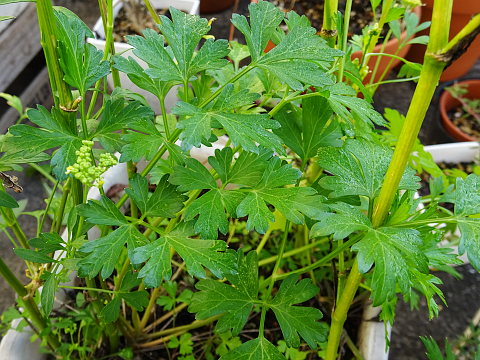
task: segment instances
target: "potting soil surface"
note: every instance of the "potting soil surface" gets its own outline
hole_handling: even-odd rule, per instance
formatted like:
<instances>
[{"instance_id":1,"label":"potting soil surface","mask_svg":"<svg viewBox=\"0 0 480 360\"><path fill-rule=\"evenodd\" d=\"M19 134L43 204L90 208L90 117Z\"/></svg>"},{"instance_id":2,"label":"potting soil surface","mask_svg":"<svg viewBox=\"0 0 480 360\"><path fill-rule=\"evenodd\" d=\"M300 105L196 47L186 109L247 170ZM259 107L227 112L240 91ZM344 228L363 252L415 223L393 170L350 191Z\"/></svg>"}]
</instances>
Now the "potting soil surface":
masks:
<instances>
[{"instance_id":1,"label":"potting soil surface","mask_svg":"<svg viewBox=\"0 0 480 360\"><path fill-rule=\"evenodd\" d=\"M420 310L412 312L407 304L400 298L397 304L396 319L393 328L390 356L390 360L412 360L427 359L425 354L426 350L418 336L432 335L443 348L445 337L454 338L466 328L472 316L480 306L480 276L469 264L456 268L465 278L459 281L444 273L436 274L445 283L439 287L444 292L448 307L442 305L439 317L429 321L425 299L420 300ZM374 97L374 108L382 114L385 108L394 108L405 116L416 86L413 82L382 85ZM452 142L441 128L438 121L438 101L441 90L445 84L440 84L428 110L419 137L423 144L430 144ZM12 194L17 199L28 199L27 212L46 207L43 199L45 195L39 174L27 178L24 173L15 173L24 189L22 194ZM55 0L55 5L65 6L79 15L91 27L99 17L97 0ZM0 250L2 257L22 281L27 281L22 262L13 254L12 244L3 231L0 235ZM211 33L218 39L228 39L232 8L221 13L204 15L209 19L213 17L218 18L213 22ZM14 294L4 280L0 279L0 314L14 303ZM34 217L23 215L21 220L28 238L35 237L36 221ZM474 67L463 78L480 78L480 60ZM248 0L240 0L237 13L247 15ZM243 36L237 29L234 33L234 39L244 43Z\"/></svg>"}]
</instances>

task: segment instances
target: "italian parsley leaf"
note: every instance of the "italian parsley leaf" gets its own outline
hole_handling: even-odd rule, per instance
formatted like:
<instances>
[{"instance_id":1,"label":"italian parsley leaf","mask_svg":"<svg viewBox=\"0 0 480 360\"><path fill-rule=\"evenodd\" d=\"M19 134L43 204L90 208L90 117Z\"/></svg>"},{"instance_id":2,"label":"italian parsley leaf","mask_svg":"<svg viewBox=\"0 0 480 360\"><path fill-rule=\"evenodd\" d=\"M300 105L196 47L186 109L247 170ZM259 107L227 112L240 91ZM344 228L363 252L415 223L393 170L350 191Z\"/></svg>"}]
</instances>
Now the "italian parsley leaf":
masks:
<instances>
[{"instance_id":1,"label":"italian parsley leaf","mask_svg":"<svg viewBox=\"0 0 480 360\"><path fill-rule=\"evenodd\" d=\"M245 258L242 250L238 249L237 256L238 274L227 274L226 278L233 286L213 280L201 280L195 285L199 292L194 293L188 311L196 314L196 319L200 320L220 314L225 313L221 319L217 322L216 331L222 334L231 330L233 336L238 335L243 328L254 305L257 301L258 293L258 261L256 251L250 251ZM274 311L288 345L292 347L298 347L300 343L299 333L312 349L317 348L317 343L325 341L326 335L326 326L315 321L323 317L320 310L309 307L297 307L292 305L304 302L315 296L319 290L308 278L297 283L299 276L293 273L283 281L275 298L262 306L267 306Z\"/></svg>"},{"instance_id":2,"label":"italian parsley leaf","mask_svg":"<svg viewBox=\"0 0 480 360\"><path fill-rule=\"evenodd\" d=\"M143 217L150 216L174 218L176 213L180 211L183 207L183 202L187 200L187 198L176 191L175 187L167 182L167 177L163 177L158 184L153 194L149 198L148 180L137 173L130 181L130 188L126 188L125 190L129 197L135 201L135 203L141 212Z\"/></svg>"},{"instance_id":3,"label":"italian parsley leaf","mask_svg":"<svg viewBox=\"0 0 480 360\"><path fill-rule=\"evenodd\" d=\"M262 336L256 339L249 341L229 352L225 355L220 358L220 360L250 360L254 359L257 360L284 360L286 359L282 353L271 343Z\"/></svg>"},{"instance_id":4,"label":"italian parsley leaf","mask_svg":"<svg viewBox=\"0 0 480 360\"><path fill-rule=\"evenodd\" d=\"M119 315L120 309L121 301L124 300L138 311L143 311L144 307L148 306L149 302L149 294L146 290L130 292L131 289L141 284L141 279L138 278L136 273L127 272L124 277L118 291L115 291L115 296L102 310L100 314L104 318L107 323L112 322L117 320Z\"/></svg>"},{"instance_id":5,"label":"italian parsley leaf","mask_svg":"<svg viewBox=\"0 0 480 360\"><path fill-rule=\"evenodd\" d=\"M157 78L151 78L134 58L130 57L127 59L120 55L114 55L112 58L114 62L114 68L126 74L131 81L138 87L151 93L161 99L165 99L165 98L174 85L182 83L178 80L162 81ZM135 41L129 40L129 43L135 43ZM127 39L131 39L129 35Z\"/></svg>"},{"instance_id":6,"label":"italian parsley leaf","mask_svg":"<svg viewBox=\"0 0 480 360\"><path fill-rule=\"evenodd\" d=\"M290 274L282 283L277 294L269 305L274 312L278 321L286 342L289 347L299 348L300 344L299 333L302 337L312 349L316 349L318 344L327 340L327 329L325 325L316 321L323 317L321 311L315 308L309 307L298 307L292 305L304 302L312 298L319 292L319 288L313 284L310 279L304 279L297 283L299 276L298 274Z\"/></svg>"},{"instance_id":7,"label":"italian parsley leaf","mask_svg":"<svg viewBox=\"0 0 480 360\"><path fill-rule=\"evenodd\" d=\"M94 135L94 139L98 140L107 152L121 151L122 142L121 139L123 135L116 131L127 128L128 124L135 119L147 119L153 117L154 113L150 107L142 106L139 101L134 101L125 106L124 105L125 101L122 97L113 101L107 100L105 104L105 108L100 122Z\"/></svg>"},{"instance_id":8,"label":"italian parsley leaf","mask_svg":"<svg viewBox=\"0 0 480 360\"><path fill-rule=\"evenodd\" d=\"M132 260L134 249L142 246L148 243L147 239L142 235L136 227L128 222L123 214L118 210L113 202L102 194L101 201L89 200L88 204L79 205L77 208L79 215L84 216L88 222L102 225L119 226L117 229L105 236L87 243L80 248L80 252L89 253L86 257L79 261L79 276L82 277L88 276L92 278L98 274L100 270L103 278L110 277L126 243L129 257Z\"/></svg>"},{"instance_id":9,"label":"italian parsley leaf","mask_svg":"<svg viewBox=\"0 0 480 360\"><path fill-rule=\"evenodd\" d=\"M331 147L321 148L318 153L318 164L335 175L322 178L319 183L322 187L333 191L331 195L337 197L348 195L362 195L372 199L378 196L394 151L388 147L362 139L347 139L344 145L340 148ZM399 185L399 189L410 190L415 190L419 188L419 178L415 175L415 171L407 165L407 167Z\"/></svg>"},{"instance_id":10,"label":"italian parsley leaf","mask_svg":"<svg viewBox=\"0 0 480 360\"><path fill-rule=\"evenodd\" d=\"M285 143L290 148L305 162L316 155L319 147L332 146L336 147L344 145L341 139L343 134L338 123L332 120L328 122L333 112L326 99L318 96L303 99L302 104L301 117L296 115L297 110L292 106L288 112L285 107L276 114L275 118L282 126L273 132L280 137Z\"/></svg>"},{"instance_id":11,"label":"italian parsley leaf","mask_svg":"<svg viewBox=\"0 0 480 360\"><path fill-rule=\"evenodd\" d=\"M335 113L341 116L347 123L350 127L354 127L351 117L359 119L365 123L371 125L376 124L385 126L386 123L382 116L374 110L372 105L363 99L356 97L356 93L353 88L343 83L337 83L337 84L324 88L330 92L330 96L327 98L329 104Z\"/></svg>"},{"instance_id":12,"label":"italian parsley leaf","mask_svg":"<svg viewBox=\"0 0 480 360\"><path fill-rule=\"evenodd\" d=\"M203 70L220 68L229 63L224 57L229 53L228 41L208 39L194 57L195 48L204 35L209 31L210 27L207 20L195 15L190 15L171 7L170 12L173 20L161 15L161 24L158 25L163 35L159 35L152 29L143 30L144 37L138 36L127 36L128 43L134 47L133 53L148 64L149 68L145 70L146 74L155 79L159 79L163 81L174 81L182 83L190 80L199 72ZM164 38L171 45L165 48Z\"/></svg>"},{"instance_id":13,"label":"italian parsley leaf","mask_svg":"<svg viewBox=\"0 0 480 360\"><path fill-rule=\"evenodd\" d=\"M202 320L225 312L226 314L217 322L216 331L220 333L228 332L232 328L232 335L237 336L243 328L248 319L258 295L258 261L256 251L250 251L245 258L243 252L240 248L237 253L237 258L238 274L226 274L227 279L236 287L210 279L200 281L196 284L196 288L201 291L194 293L191 303L188 308L188 312L196 313L196 320Z\"/></svg>"},{"instance_id":14,"label":"italian parsley leaf","mask_svg":"<svg viewBox=\"0 0 480 360\"><path fill-rule=\"evenodd\" d=\"M195 239L190 236L196 235L193 222L183 222L170 232L151 243L136 249L133 256L129 259L135 264L140 264L147 261L139 273L139 277L144 278L144 283L147 288L160 286L162 277L166 280L170 279L172 275L170 260L170 247L173 247L178 254L185 262L189 274L196 277L205 278L206 274L203 265L220 279L229 274L236 273L235 255L230 251L227 250L227 246L224 241L216 240L207 240Z\"/></svg>"},{"instance_id":15,"label":"italian parsley leaf","mask_svg":"<svg viewBox=\"0 0 480 360\"><path fill-rule=\"evenodd\" d=\"M342 56L342 52L328 47L325 41L316 35L316 30L310 27L302 26L294 26L284 38L271 50L266 54L262 54L269 40L275 36L277 28L284 18L284 14L270 2L260 0L258 4L253 3L249 5L250 21L250 26L246 17L236 14L232 15L232 23L244 34L252 59L251 66L257 66L267 70L274 74L281 83L287 83L293 90L303 90L303 83L318 86L333 85L332 81L317 63L324 61L334 61L334 56Z\"/></svg>"},{"instance_id":16,"label":"italian parsley leaf","mask_svg":"<svg viewBox=\"0 0 480 360\"><path fill-rule=\"evenodd\" d=\"M70 85L77 88L82 95L98 80L110 73L110 64L108 60L103 60L103 51L97 49L91 44L85 44L85 36L94 37L93 34L85 24L76 15L66 16L64 12L58 11L55 13L58 26L58 45L60 60L60 64L65 74L65 81Z\"/></svg>"},{"instance_id":17,"label":"italian parsley leaf","mask_svg":"<svg viewBox=\"0 0 480 360\"><path fill-rule=\"evenodd\" d=\"M70 165L75 163L77 158L76 151L78 151L82 145L82 141L72 129L66 125L59 110L53 107L51 114L43 106L39 105L38 109L29 109L27 113L30 120L41 128L25 125L14 125L9 128L9 134L14 136L7 135L4 139L2 150L6 152L6 156L14 156L13 154L21 153L23 157L41 153L46 150L59 146L60 148L51 159L51 165L56 165L53 170L53 173L59 181L63 181L67 179L66 168Z\"/></svg>"},{"instance_id":18,"label":"italian parsley leaf","mask_svg":"<svg viewBox=\"0 0 480 360\"><path fill-rule=\"evenodd\" d=\"M456 182L455 199L455 214L459 229L461 233L461 237L459 247L459 252L461 255L467 252L468 258L473 266L480 271L480 219L468 216L480 213L480 176L475 174L471 174L464 180L459 177Z\"/></svg>"},{"instance_id":19,"label":"italian parsley leaf","mask_svg":"<svg viewBox=\"0 0 480 360\"><path fill-rule=\"evenodd\" d=\"M395 297L397 281L404 295L410 290L411 274L410 267L428 275L428 257L418 248L423 245L419 232L413 229L407 229L388 227L373 229L371 222L361 211L351 205L343 204L330 205L337 213L331 214L312 227L312 236L319 236L333 234L335 239L341 239L356 231L366 231L364 238L351 247L353 251L358 251L358 267L361 274L369 271L375 262L372 281L372 288L373 306L378 306Z\"/></svg>"},{"instance_id":20,"label":"italian parsley leaf","mask_svg":"<svg viewBox=\"0 0 480 360\"><path fill-rule=\"evenodd\" d=\"M278 157L271 157L271 153L262 151L260 155L253 154L239 157L240 162L232 165L233 153L230 148L216 151L216 157L210 157L209 162L225 181L223 185L230 183L238 183L252 187L235 190L218 189L214 178L210 173L197 159L186 159L186 167L174 166L174 171L169 180L172 184L179 185L179 192L200 189L209 189L207 193L195 200L185 211L184 216L187 221L193 219L199 214L195 229L205 238L218 238L217 228L224 234L228 231L228 220L225 210L233 217L242 217L248 215L247 229L255 228L263 234L269 229L269 221L274 222L275 218L266 203L271 204L289 220L296 224L303 224L304 220L303 214L311 218L317 218L326 208L321 204L325 198L316 194L315 189L308 187L285 187L285 185L293 185L302 173L290 165L282 164ZM245 175L250 171L249 164L253 175L252 179L246 179ZM254 178L256 183L251 182Z\"/></svg>"},{"instance_id":21,"label":"italian parsley leaf","mask_svg":"<svg viewBox=\"0 0 480 360\"><path fill-rule=\"evenodd\" d=\"M189 117L179 122L176 127L184 130L180 136L183 150L190 150L193 146L200 147L201 143L209 139L212 133L212 127L218 128L223 127L229 136L234 146L241 145L244 150L258 153L258 148L254 142L256 142L266 148L285 154L280 138L265 129L274 129L280 126L278 122L270 118L265 114L244 114L234 112L234 109L244 105L250 105L261 96L256 93L250 93L248 89L244 89L234 94L234 84L227 84L211 108L207 110L188 103L182 102L177 103L178 107L172 109L172 113Z\"/></svg>"}]
</instances>

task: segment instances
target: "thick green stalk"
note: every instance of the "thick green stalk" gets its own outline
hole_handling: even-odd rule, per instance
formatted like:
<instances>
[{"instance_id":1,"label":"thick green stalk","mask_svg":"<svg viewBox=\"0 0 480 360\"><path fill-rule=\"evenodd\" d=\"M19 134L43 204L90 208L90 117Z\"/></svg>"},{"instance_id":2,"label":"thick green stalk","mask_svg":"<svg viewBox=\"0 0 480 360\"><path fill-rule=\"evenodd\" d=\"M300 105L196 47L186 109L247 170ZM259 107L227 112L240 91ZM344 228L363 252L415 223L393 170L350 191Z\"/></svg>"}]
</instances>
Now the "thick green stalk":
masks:
<instances>
[{"instance_id":1,"label":"thick green stalk","mask_svg":"<svg viewBox=\"0 0 480 360\"><path fill-rule=\"evenodd\" d=\"M366 51L367 54L373 52L373 50L377 43L380 36L381 30L385 24L389 11L393 3L393 0L386 0L386 3L384 3L380 20L379 19L377 34L372 37ZM368 58L365 62L365 64L360 64L363 66L368 64Z\"/></svg>"},{"instance_id":2,"label":"thick green stalk","mask_svg":"<svg viewBox=\"0 0 480 360\"><path fill-rule=\"evenodd\" d=\"M59 55L57 49L57 40L55 34L55 29L56 23L51 2L50 0L37 0L36 2L39 24L41 35L41 43L44 49L47 66L56 106L61 105L70 110L73 103L73 99L70 87L64 80L64 74L59 61ZM69 121L75 118L70 115L68 115Z\"/></svg>"},{"instance_id":3,"label":"thick green stalk","mask_svg":"<svg viewBox=\"0 0 480 360\"><path fill-rule=\"evenodd\" d=\"M379 196L373 210L372 223L375 228L382 226L392 203L407 164L408 160L422 123L427 109L430 103L437 84L447 62L437 59L442 55L440 51L447 45L450 20L453 0L437 0L434 4L431 31L431 36L419 82L417 86L400 136ZM343 293L332 315L332 321L327 350L326 360L335 360L343 327L349 308L363 276L358 269L357 258L354 263Z\"/></svg>"},{"instance_id":4,"label":"thick green stalk","mask_svg":"<svg viewBox=\"0 0 480 360\"><path fill-rule=\"evenodd\" d=\"M39 332L42 332L47 326L45 321L37 306L34 301L32 297L28 296L28 292L23 285L18 279L11 271L0 257L0 273L12 288L16 292L19 297L23 299L23 303L30 319L35 326ZM51 333L46 336L48 344L53 349L59 348L60 344L55 336Z\"/></svg>"},{"instance_id":5,"label":"thick green stalk","mask_svg":"<svg viewBox=\"0 0 480 360\"><path fill-rule=\"evenodd\" d=\"M326 0L324 4L324 12L323 23L321 33L321 37L328 42L329 47L334 48L337 35L336 23L335 23L333 15L337 14L338 8L338 0Z\"/></svg>"},{"instance_id":6,"label":"thick green stalk","mask_svg":"<svg viewBox=\"0 0 480 360\"><path fill-rule=\"evenodd\" d=\"M336 307L332 312L332 321L329 335L326 355L325 360L332 360L336 359L337 351L343 329L343 325L346 320L348 311L355 294L364 275L359 272L357 260L356 258L354 264L350 273L341 297Z\"/></svg>"}]
</instances>

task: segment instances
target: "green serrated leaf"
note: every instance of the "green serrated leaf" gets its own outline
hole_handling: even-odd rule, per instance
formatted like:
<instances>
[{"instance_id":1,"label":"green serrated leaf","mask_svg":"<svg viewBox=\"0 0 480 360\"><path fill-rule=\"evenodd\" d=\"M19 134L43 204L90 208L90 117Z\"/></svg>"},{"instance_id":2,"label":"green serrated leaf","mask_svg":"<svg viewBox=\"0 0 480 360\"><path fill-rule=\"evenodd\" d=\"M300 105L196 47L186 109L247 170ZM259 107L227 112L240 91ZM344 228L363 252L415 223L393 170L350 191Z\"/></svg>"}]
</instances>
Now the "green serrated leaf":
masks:
<instances>
[{"instance_id":1,"label":"green serrated leaf","mask_svg":"<svg viewBox=\"0 0 480 360\"><path fill-rule=\"evenodd\" d=\"M171 110L173 114L191 117L184 119L178 123L177 127L184 130L180 136L183 150L190 150L193 146L199 147L204 139L209 139L212 133L211 127L223 127L229 136L234 146L241 145L244 150L258 153L258 148L254 141L268 149L276 151L281 154L286 154L279 138L265 129L274 129L280 126L277 121L270 119L268 115L262 114L245 114L233 112L233 109L245 105L251 105L255 100L259 98L259 94L251 93L246 89L234 93L235 84L228 84L224 88L212 107L206 110L184 102L177 103L178 107Z\"/></svg>"},{"instance_id":2,"label":"green serrated leaf","mask_svg":"<svg viewBox=\"0 0 480 360\"><path fill-rule=\"evenodd\" d=\"M480 219L468 217L480 213L480 176L475 174L470 174L465 180L457 177L455 195L455 214L459 229L461 233L461 237L459 247L459 254L461 255L467 252L468 258L473 266L480 271Z\"/></svg>"},{"instance_id":3,"label":"green serrated leaf","mask_svg":"<svg viewBox=\"0 0 480 360\"><path fill-rule=\"evenodd\" d=\"M311 232L311 237L317 237L334 234L333 240L342 240L355 231L367 231L371 229L372 225L369 219L358 209L350 205L343 203L337 203L328 206L337 213L325 214L326 217L319 222L313 225Z\"/></svg>"},{"instance_id":4,"label":"green serrated leaf","mask_svg":"<svg viewBox=\"0 0 480 360\"><path fill-rule=\"evenodd\" d=\"M285 144L297 153L301 157L304 162L316 155L319 147L332 146L338 147L343 145L341 138L343 135L337 122L333 120L329 122L331 116L333 112L328 104L326 99L322 97L311 97L303 99L302 104L302 115L301 126L297 125L290 116L291 112L289 112L285 109L280 111L275 115L275 119L281 124L281 128L273 131L285 142Z\"/></svg>"},{"instance_id":5,"label":"green serrated leaf","mask_svg":"<svg viewBox=\"0 0 480 360\"><path fill-rule=\"evenodd\" d=\"M150 107L142 106L139 101L134 101L130 103L125 107L123 98L118 99L113 101L107 100L101 120L95 133L93 138L101 143L105 150L109 152L120 151L122 144L122 134L116 132L127 127L128 124L137 119L147 119L153 117L154 113Z\"/></svg>"},{"instance_id":6,"label":"green serrated leaf","mask_svg":"<svg viewBox=\"0 0 480 360\"><path fill-rule=\"evenodd\" d=\"M224 355L219 360L286 360L286 359L283 355L276 347L263 337L259 337L259 338L249 341L240 346Z\"/></svg>"},{"instance_id":7,"label":"green serrated leaf","mask_svg":"<svg viewBox=\"0 0 480 360\"><path fill-rule=\"evenodd\" d=\"M258 288L258 261L256 252L252 251L244 258L243 252L240 248L237 253L237 258L238 274L226 274L227 279L236 287L213 280L202 280L197 283L196 288L201 291L194 293L192 300L188 308L188 312L196 313L196 319L201 320L226 312L226 314L217 322L216 331L220 333L224 333L232 329L233 336L237 336L243 328L251 312L254 303L257 298Z\"/></svg>"},{"instance_id":8,"label":"green serrated leaf","mask_svg":"<svg viewBox=\"0 0 480 360\"><path fill-rule=\"evenodd\" d=\"M114 62L114 68L126 74L131 81L140 88L149 92L162 99L166 99L165 98L174 85L182 83L178 80L162 81L159 79L154 79L147 75L143 67L139 65L135 59L128 56L128 60L121 55L114 55L112 58Z\"/></svg>"},{"instance_id":9,"label":"green serrated leaf","mask_svg":"<svg viewBox=\"0 0 480 360\"><path fill-rule=\"evenodd\" d=\"M130 180L130 187L125 189L125 191L129 197L133 200L138 208L142 214L145 214L147 210L148 195L149 191L148 186L148 180L138 173L136 173Z\"/></svg>"},{"instance_id":10,"label":"green serrated leaf","mask_svg":"<svg viewBox=\"0 0 480 360\"><path fill-rule=\"evenodd\" d=\"M165 175L159 182L153 194L148 201L146 208L147 208L145 216L150 216L174 218L176 213L180 211L183 207L187 197L177 192L175 187L169 184Z\"/></svg>"},{"instance_id":11,"label":"green serrated leaf","mask_svg":"<svg viewBox=\"0 0 480 360\"><path fill-rule=\"evenodd\" d=\"M95 200L89 200L87 204L82 204L77 206L77 210L78 214L85 217L87 221L91 223L103 225L120 226L129 224L125 217L110 199L103 195L101 197L101 201Z\"/></svg>"},{"instance_id":12,"label":"green serrated leaf","mask_svg":"<svg viewBox=\"0 0 480 360\"><path fill-rule=\"evenodd\" d=\"M148 261L139 272L139 277L144 278L144 283L147 288L160 286L162 277L166 280L170 280L172 273L170 262L170 247L173 247L185 262L189 274L204 279L206 275L203 266L210 270L213 274L219 278L223 278L226 274L236 273L235 256L228 250L225 241L195 239L191 238L195 233L193 221L188 223L182 223L173 230L151 243L135 250L134 255L129 257L133 264L138 264Z\"/></svg>"},{"instance_id":13,"label":"green serrated leaf","mask_svg":"<svg viewBox=\"0 0 480 360\"><path fill-rule=\"evenodd\" d=\"M103 308L100 314L100 316L104 318L105 322L109 323L117 320L120 312L121 298L119 297L115 297Z\"/></svg>"},{"instance_id":14,"label":"green serrated leaf","mask_svg":"<svg viewBox=\"0 0 480 360\"><path fill-rule=\"evenodd\" d=\"M150 161L157 152L162 144L166 143L164 138L157 129L151 120L145 119L140 119L128 124L128 126L133 130L128 130L127 134L123 136L122 140L126 142L122 149L122 154L120 158L120 162L124 162L131 160L137 163L144 155L146 161Z\"/></svg>"},{"instance_id":15,"label":"green serrated leaf","mask_svg":"<svg viewBox=\"0 0 480 360\"><path fill-rule=\"evenodd\" d=\"M298 274L290 274L282 283L277 294L273 300L269 305L274 312L278 321L287 344L290 347L298 348L300 345L299 333L302 337L312 349L316 349L318 343L324 342L327 338L327 329L325 325L316 321L322 318L323 316L320 310L310 307L297 307L291 305L304 302L312 298L319 292L319 288L311 283L311 279L304 279L297 283L299 276Z\"/></svg>"},{"instance_id":16,"label":"green serrated leaf","mask_svg":"<svg viewBox=\"0 0 480 360\"><path fill-rule=\"evenodd\" d=\"M86 25L75 15L68 16L62 11L56 11L55 13L58 26L58 46L60 58L60 64L65 74L65 81L70 85L77 88L82 95L98 80L110 73L110 65L109 61L103 59L103 51L97 49L91 44L85 44L85 36L93 37L92 33Z\"/></svg>"},{"instance_id":17,"label":"green serrated leaf","mask_svg":"<svg viewBox=\"0 0 480 360\"><path fill-rule=\"evenodd\" d=\"M114 231L103 237L85 244L79 250L85 253L91 253L78 262L79 268L79 276L84 277L88 276L91 278L95 277L100 271L103 278L108 278L112 273L126 243L130 260L133 258L133 252L137 247L141 247L147 243L147 239L142 235L134 225L123 225Z\"/></svg>"},{"instance_id":18,"label":"green serrated leaf","mask_svg":"<svg viewBox=\"0 0 480 360\"><path fill-rule=\"evenodd\" d=\"M165 81L177 81L181 83L188 80L202 70L219 68L227 65L227 60L222 58L229 54L228 42L224 40L218 40L208 39L194 57L194 51L199 42L210 29L207 19L202 19L196 15L187 14L174 8L169 8L173 20L161 15L161 24L158 25L161 31L162 35L157 34L154 30L148 29L143 31L143 38L139 36L127 36L128 43L134 47L133 53L147 63L150 67L144 72L153 78ZM170 46L166 49L163 45L166 38Z\"/></svg>"},{"instance_id":19,"label":"green serrated leaf","mask_svg":"<svg viewBox=\"0 0 480 360\"><path fill-rule=\"evenodd\" d=\"M332 195L335 197L347 195L363 195L372 199L378 196L384 180L384 175L388 168L393 152L389 147L380 145L363 139L348 139L342 148L329 147L320 149L318 155L319 157L318 164L322 167L336 175L324 177L320 180L319 184L324 188L333 190ZM415 190L419 188L418 182L419 178L415 175L415 171L407 166L404 174L399 185L399 189L411 190Z\"/></svg>"},{"instance_id":20,"label":"green serrated leaf","mask_svg":"<svg viewBox=\"0 0 480 360\"><path fill-rule=\"evenodd\" d=\"M51 253L55 251L64 249L64 245L65 243L63 239L56 233L52 232L53 233L44 233L40 234L38 238L34 238L28 241L29 245L38 249L43 249L40 251L46 254Z\"/></svg>"},{"instance_id":21,"label":"green serrated leaf","mask_svg":"<svg viewBox=\"0 0 480 360\"><path fill-rule=\"evenodd\" d=\"M410 288L411 272L406 262L411 262L423 273L428 273L428 258L420 251L416 245L422 245L422 240L418 237L419 233L415 229L385 228L371 229L362 240L352 246L352 251L359 251L357 256L359 271L362 273L367 273L375 262L375 266L372 281L372 288L373 306L378 306L386 301L390 301L395 295L396 291L397 280L404 295Z\"/></svg>"},{"instance_id":22,"label":"green serrated leaf","mask_svg":"<svg viewBox=\"0 0 480 360\"><path fill-rule=\"evenodd\" d=\"M9 128L9 133L15 136L9 136L4 139L2 150L6 152L6 156L11 156L11 154L22 153L22 157L27 153L31 156L37 155L43 151L54 147L61 146L51 160L51 165L58 165L53 169L53 173L59 181L65 181L69 176L65 174L67 166L74 164L77 158L76 151L79 150L82 144L81 139L65 123L59 109L53 108L51 115L43 106L39 105L38 110L34 109L29 109L27 113L30 120L41 128L38 128L26 125L14 125Z\"/></svg>"}]
</instances>

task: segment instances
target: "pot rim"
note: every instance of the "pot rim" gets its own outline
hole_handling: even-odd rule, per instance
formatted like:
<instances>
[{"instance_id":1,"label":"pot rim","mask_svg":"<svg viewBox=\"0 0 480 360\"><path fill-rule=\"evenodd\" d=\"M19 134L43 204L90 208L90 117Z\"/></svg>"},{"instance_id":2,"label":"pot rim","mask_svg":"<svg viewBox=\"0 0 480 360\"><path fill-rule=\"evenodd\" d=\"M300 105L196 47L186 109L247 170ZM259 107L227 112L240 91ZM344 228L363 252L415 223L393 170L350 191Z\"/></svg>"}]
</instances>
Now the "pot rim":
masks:
<instances>
[{"instance_id":1,"label":"pot rim","mask_svg":"<svg viewBox=\"0 0 480 360\"><path fill-rule=\"evenodd\" d=\"M460 102L456 99L444 88L439 101L439 105L442 122L446 132L455 139L459 141L465 142L476 141L477 139L467 134L460 130L457 126L453 124L447 113L450 110L455 107L460 105ZM473 85L477 90L480 94L480 79L469 79L457 82L457 84L462 84Z\"/></svg>"}]
</instances>

